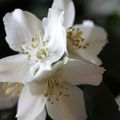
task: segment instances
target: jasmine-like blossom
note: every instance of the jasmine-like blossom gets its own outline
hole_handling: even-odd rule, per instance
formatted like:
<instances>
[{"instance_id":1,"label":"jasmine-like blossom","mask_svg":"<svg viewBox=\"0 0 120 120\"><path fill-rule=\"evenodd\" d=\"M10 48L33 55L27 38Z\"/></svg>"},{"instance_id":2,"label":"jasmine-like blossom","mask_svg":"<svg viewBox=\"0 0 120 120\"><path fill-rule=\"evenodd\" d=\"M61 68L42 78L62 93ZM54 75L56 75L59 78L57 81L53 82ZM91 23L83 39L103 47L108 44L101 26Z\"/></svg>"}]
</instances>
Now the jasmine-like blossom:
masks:
<instances>
[{"instance_id":1,"label":"jasmine-like blossom","mask_svg":"<svg viewBox=\"0 0 120 120\"><path fill-rule=\"evenodd\" d=\"M104 70L101 68L93 64L88 63L83 61L75 60L68 60L70 61L65 64L61 61L60 61L53 66L52 70L49 75L46 72L46 76L47 77L42 80L37 80L32 81L25 85L21 93L18 105L18 109L16 117L20 120L45 120L46 116L46 110L52 119L59 120L86 120L87 116L86 110L85 107L84 99L82 91L77 87L74 86L77 85L86 84L95 85L99 85L102 79L102 74Z\"/></svg>"},{"instance_id":2,"label":"jasmine-like blossom","mask_svg":"<svg viewBox=\"0 0 120 120\"><path fill-rule=\"evenodd\" d=\"M6 40L10 47L12 49L18 52L19 52L19 54L1 59L0 62L0 81L9 82L22 82L20 81L28 82L39 77L39 76L44 77L44 71L48 71L51 69L51 65L60 59L65 54L66 50L66 33L64 28L62 24L63 24L63 14L64 14L62 10L50 9L47 18L44 18L42 22L35 16L33 14L26 11L23 11L19 9L17 9L11 13L7 13L4 17L3 19L5 27L6 33Z\"/></svg>"},{"instance_id":3,"label":"jasmine-like blossom","mask_svg":"<svg viewBox=\"0 0 120 120\"><path fill-rule=\"evenodd\" d=\"M98 65L100 65L102 63L100 59L99 60L98 55L101 51L104 46L107 42L107 35L104 29L98 26L94 25L94 23L92 21L88 20L83 22L83 24L73 25L75 14L75 10L74 5L72 1L73 0L59 0L59 3L58 0L54 0L53 5L52 3L52 8L59 8L63 9L65 13L64 26L66 27L67 39L67 45L68 49L69 57L77 59L83 59L89 61Z\"/></svg>"}]
</instances>

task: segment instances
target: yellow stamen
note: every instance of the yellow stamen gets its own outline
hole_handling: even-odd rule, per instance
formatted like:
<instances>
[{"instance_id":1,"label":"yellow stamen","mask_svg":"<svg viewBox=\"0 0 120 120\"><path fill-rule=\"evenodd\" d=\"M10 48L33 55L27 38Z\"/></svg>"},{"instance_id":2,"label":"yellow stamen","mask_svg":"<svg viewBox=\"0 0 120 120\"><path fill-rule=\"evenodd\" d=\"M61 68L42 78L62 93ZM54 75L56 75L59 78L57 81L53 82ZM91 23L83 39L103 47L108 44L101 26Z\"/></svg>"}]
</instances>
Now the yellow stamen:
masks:
<instances>
[{"instance_id":1,"label":"yellow stamen","mask_svg":"<svg viewBox=\"0 0 120 120\"><path fill-rule=\"evenodd\" d=\"M70 96L67 91L68 89L69 91L69 88L65 86L70 84L68 84L68 83L63 80L60 81L56 79L56 76L52 76L50 77L49 77L47 81L48 81L48 85L46 90L44 94L44 95L47 99L49 103L50 102L52 105L55 101L59 101L61 96L69 97Z\"/></svg>"},{"instance_id":2,"label":"yellow stamen","mask_svg":"<svg viewBox=\"0 0 120 120\"><path fill-rule=\"evenodd\" d=\"M78 49L78 48L85 49L91 44L87 42L87 44L84 38L82 38L82 33L83 35L82 30L81 32L79 28L73 28L69 30L68 30L67 34L67 38L68 42L69 43L74 47ZM69 50L69 45L68 48Z\"/></svg>"},{"instance_id":3,"label":"yellow stamen","mask_svg":"<svg viewBox=\"0 0 120 120\"><path fill-rule=\"evenodd\" d=\"M38 51L36 55L37 58L41 60L45 60L48 56L48 51L45 49L41 49L43 50Z\"/></svg>"}]
</instances>

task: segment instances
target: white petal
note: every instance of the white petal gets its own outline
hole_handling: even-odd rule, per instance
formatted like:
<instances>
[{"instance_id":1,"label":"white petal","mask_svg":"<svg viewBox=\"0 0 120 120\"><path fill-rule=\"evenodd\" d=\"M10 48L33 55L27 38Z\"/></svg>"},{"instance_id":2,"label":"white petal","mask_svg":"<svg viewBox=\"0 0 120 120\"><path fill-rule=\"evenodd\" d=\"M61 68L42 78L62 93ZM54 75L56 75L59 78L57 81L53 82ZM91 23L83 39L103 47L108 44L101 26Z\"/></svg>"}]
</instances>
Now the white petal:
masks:
<instances>
[{"instance_id":1,"label":"white petal","mask_svg":"<svg viewBox=\"0 0 120 120\"><path fill-rule=\"evenodd\" d=\"M118 95L115 99L115 100L118 105L120 110L120 95Z\"/></svg>"},{"instance_id":2,"label":"white petal","mask_svg":"<svg viewBox=\"0 0 120 120\"><path fill-rule=\"evenodd\" d=\"M31 67L27 60L26 56L24 55L19 54L17 55L16 55L4 58L0 60L0 82L23 82L28 81L32 79L32 75L30 71L30 67Z\"/></svg>"},{"instance_id":3,"label":"white petal","mask_svg":"<svg viewBox=\"0 0 120 120\"><path fill-rule=\"evenodd\" d=\"M31 70L30 70L33 77L32 76L33 79L30 80L34 80L36 80L38 78L40 80L42 80L48 73L49 75L49 73L51 70L51 65L47 64L44 62L39 62L35 64L31 67ZM29 83L30 81L29 79Z\"/></svg>"},{"instance_id":4,"label":"white petal","mask_svg":"<svg viewBox=\"0 0 120 120\"><path fill-rule=\"evenodd\" d=\"M28 83L30 92L32 93L30 94L37 95L43 95L43 93L44 93L47 86L46 80L40 80L42 81L38 80L40 81L32 81Z\"/></svg>"},{"instance_id":5,"label":"white petal","mask_svg":"<svg viewBox=\"0 0 120 120\"><path fill-rule=\"evenodd\" d=\"M85 6L86 11L89 11L88 15L89 14L91 16L98 16L96 17L100 16L98 17L103 16L101 17L105 16L109 16L116 12L119 8L120 2L119 0L114 0L116 1L110 0L102 0L104 1L100 0L92 0L89 2L90 3L86 5L88 6Z\"/></svg>"},{"instance_id":6,"label":"white petal","mask_svg":"<svg viewBox=\"0 0 120 120\"><path fill-rule=\"evenodd\" d=\"M0 83L0 109L3 109L10 108L16 105L18 100L18 97L16 96L8 96L4 94L2 87L2 83Z\"/></svg>"},{"instance_id":7,"label":"white petal","mask_svg":"<svg viewBox=\"0 0 120 120\"><path fill-rule=\"evenodd\" d=\"M4 17L3 19L5 27L6 33L6 39L9 45L12 49L16 51L20 51L20 47L23 43L24 42L29 45L32 38L37 36L40 32L42 35L43 31L42 25L40 20L31 13L27 12L28 11L23 11L19 9L17 9L15 10L11 13L7 13Z\"/></svg>"},{"instance_id":8,"label":"white petal","mask_svg":"<svg viewBox=\"0 0 120 120\"><path fill-rule=\"evenodd\" d=\"M19 119L17 120L34 120L44 109L45 105L45 101L44 97L39 95L40 96L33 96L30 92L28 86L25 86L22 91L21 94L18 105L18 109L16 117Z\"/></svg>"},{"instance_id":9,"label":"white petal","mask_svg":"<svg viewBox=\"0 0 120 120\"><path fill-rule=\"evenodd\" d=\"M53 65L52 65L51 69L46 70L48 69L44 69L44 71L41 71L37 74L39 75L34 78L35 82L37 81L39 83L40 82L41 84L41 81L44 86L46 84L44 80L48 79L48 78L56 73L56 71L58 71L63 65L63 61L60 61L58 62ZM36 85L36 89L37 88L39 89L39 85L38 87ZM40 70L41 70L41 69L40 68ZM33 82L34 84L34 81Z\"/></svg>"},{"instance_id":10,"label":"white petal","mask_svg":"<svg viewBox=\"0 0 120 120\"><path fill-rule=\"evenodd\" d=\"M107 34L103 28L96 26L90 21L84 21L84 23L83 24L74 26L76 28L80 28L80 29L83 33L82 37L84 38L86 43L89 43L89 47L88 45L86 49L79 48L81 49L76 49L75 53L77 58L81 57L85 59L86 60L91 61L93 63L100 65L101 63L101 61L97 56L101 51L107 42Z\"/></svg>"},{"instance_id":11,"label":"white petal","mask_svg":"<svg viewBox=\"0 0 120 120\"><path fill-rule=\"evenodd\" d=\"M43 20L44 27L45 31L45 34L44 39L48 39L49 41L47 46L46 46L48 50L49 53L47 54L49 54L48 61L51 63L55 62L60 59L67 50L66 49L66 31L64 27L63 26L63 11L59 9L49 9L48 16L47 18Z\"/></svg>"},{"instance_id":12,"label":"white petal","mask_svg":"<svg viewBox=\"0 0 120 120\"><path fill-rule=\"evenodd\" d=\"M62 69L58 71L57 76L58 79L64 80L68 82L76 85L83 84L98 85L99 85L102 80L102 75L104 71L104 69L100 67L97 66L97 65L87 62L86 62L79 60L71 60L61 68Z\"/></svg>"},{"instance_id":13,"label":"white petal","mask_svg":"<svg viewBox=\"0 0 120 120\"><path fill-rule=\"evenodd\" d=\"M47 117L45 109L34 119L37 120L46 120L46 115Z\"/></svg>"},{"instance_id":14,"label":"white petal","mask_svg":"<svg viewBox=\"0 0 120 120\"><path fill-rule=\"evenodd\" d=\"M64 15L64 25L66 28L67 29L72 26L75 18L75 9L74 4L72 0L54 0L52 6L52 8L58 8L63 9L65 14Z\"/></svg>"},{"instance_id":15,"label":"white petal","mask_svg":"<svg viewBox=\"0 0 120 120\"><path fill-rule=\"evenodd\" d=\"M82 91L78 88L73 86L69 86L69 89L65 91L62 91L66 94L68 94L71 96L67 97L63 95L62 94L59 98L59 101L54 101L54 102L52 105L49 101L47 104L47 109L48 113L51 117L52 119L59 120L86 120L87 116L86 112L85 107L84 99Z\"/></svg>"}]
</instances>

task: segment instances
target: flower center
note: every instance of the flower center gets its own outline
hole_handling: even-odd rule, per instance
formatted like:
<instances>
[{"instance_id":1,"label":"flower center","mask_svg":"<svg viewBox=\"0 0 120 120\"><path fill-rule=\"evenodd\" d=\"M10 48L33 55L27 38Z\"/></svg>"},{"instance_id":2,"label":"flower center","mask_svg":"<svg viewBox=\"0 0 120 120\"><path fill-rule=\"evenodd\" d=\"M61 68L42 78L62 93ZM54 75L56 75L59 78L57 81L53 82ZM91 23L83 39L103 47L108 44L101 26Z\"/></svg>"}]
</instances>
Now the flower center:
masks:
<instances>
[{"instance_id":1,"label":"flower center","mask_svg":"<svg viewBox=\"0 0 120 120\"><path fill-rule=\"evenodd\" d=\"M47 99L49 103L50 102L52 105L55 101L59 101L61 96L70 97L70 96L67 92L68 88L69 90L68 83L64 81L57 80L55 76L50 76L52 77L49 77L47 81L48 83L47 89L46 90L44 94L44 95Z\"/></svg>"},{"instance_id":2,"label":"flower center","mask_svg":"<svg viewBox=\"0 0 120 120\"><path fill-rule=\"evenodd\" d=\"M39 59L44 60L48 57L48 53L47 49L43 49L41 50L36 53L36 57Z\"/></svg>"},{"instance_id":3,"label":"flower center","mask_svg":"<svg viewBox=\"0 0 120 120\"><path fill-rule=\"evenodd\" d=\"M77 48L86 49L90 44L88 42L87 43L83 37L82 39L82 33L83 35L82 30L81 32L79 28L72 28L68 30L67 35L67 39L69 44L68 45L68 49L70 44L72 47L79 49Z\"/></svg>"},{"instance_id":4,"label":"flower center","mask_svg":"<svg viewBox=\"0 0 120 120\"><path fill-rule=\"evenodd\" d=\"M32 38L30 44L31 42L31 46L29 43L29 45L24 42L23 43L21 46L21 51L22 53L27 55L28 60L35 60L36 62L41 61L47 60L45 59L49 56L48 53L48 49L46 47L47 43L48 45L48 40L45 40L43 41L40 35L40 34L36 37Z\"/></svg>"}]
</instances>

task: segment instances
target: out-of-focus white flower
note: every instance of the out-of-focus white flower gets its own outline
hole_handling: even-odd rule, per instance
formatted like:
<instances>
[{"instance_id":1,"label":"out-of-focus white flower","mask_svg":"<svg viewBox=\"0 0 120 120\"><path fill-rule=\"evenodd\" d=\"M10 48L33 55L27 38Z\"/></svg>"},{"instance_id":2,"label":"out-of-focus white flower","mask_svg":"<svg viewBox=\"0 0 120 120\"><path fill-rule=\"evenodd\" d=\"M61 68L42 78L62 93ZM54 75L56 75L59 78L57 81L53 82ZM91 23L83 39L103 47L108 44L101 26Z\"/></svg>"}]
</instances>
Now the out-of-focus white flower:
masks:
<instances>
[{"instance_id":1,"label":"out-of-focus white flower","mask_svg":"<svg viewBox=\"0 0 120 120\"><path fill-rule=\"evenodd\" d=\"M6 39L11 49L12 49L19 52L19 54L1 59L0 62L0 81L3 82L21 82L25 83L38 78L41 79L44 77L44 71L48 71L51 69L51 65L60 59L65 54L66 50L66 34L65 29L62 24L63 24L63 16L64 12L62 10L58 9L49 9L48 17L44 18L42 22L36 17L32 14L26 11L23 11L19 9L17 9L11 13L7 13L4 17L3 19L5 27L6 33Z\"/></svg>"},{"instance_id":2,"label":"out-of-focus white flower","mask_svg":"<svg viewBox=\"0 0 120 120\"><path fill-rule=\"evenodd\" d=\"M120 111L120 95L118 95L115 99L115 100L118 105Z\"/></svg>"},{"instance_id":3,"label":"out-of-focus white flower","mask_svg":"<svg viewBox=\"0 0 120 120\"><path fill-rule=\"evenodd\" d=\"M92 0L90 1L86 0L86 5L85 3L86 6L85 7L86 11L89 11L88 14L89 15L101 16L110 15L119 10L120 6L120 1L118 0Z\"/></svg>"},{"instance_id":4,"label":"out-of-focus white flower","mask_svg":"<svg viewBox=\"0 0 120 120\"><path fill-rule=\"evenodd\" d=\"M11 86L10 88L10 84L8 85L7 83L0 83L0 109L3 109L10 108L17 104L18 98L15 93L16 93L16 89L12 89L14 88ZM10 91L12 91L12 94L10 94ZM9 89L8 88L9 85ZM15 86L13 87L15 88Z\"/></svg>"},{"instance_id":5,"label":"out-of-focus white flower","mask_svg":"<svg viewBox=\"0 0 120 120\"><path fill-rule=\"evenodd\" d=\"M82 91L77 87L73 86L76 85L86 84L95 85L99 85L102 79L102 74L105 70L93 64L77 60L69 60L65 65L63 61L60 61L53 66L53 71L54 71L55 68L55 72L52 72L48 75L42 81L38 79L39 80L28 82L30 83L26 84L21 93L20 99L19 99L17 115L18 120L45 120L46 116L45 105L49 115L50 115L52 119L59 120L86 120L87 116L85 108L85 105Z\"/></svg>"},{"instance_id":6,"label":"out-of-focus white flower","mask_svg":"<svg viewBox=\"0 0 120 120\"><path fill-rule=\"evenodd\" d=\"M93 25L95 24L91 21L84 21L83 24L81 24L73 26L74 17L75 17L74 5L72 1L73 0L59 0L59 2L56 1L58 0L54 0L52 7L55 8L60 8L64 10L66 17L65 15L64 26L66 27L67 39L67 44L69 56L72 58L82 59L87 60L98 65L102 64L101 63L101 61L97 56L100 52L104 46L107 42L107 34L103 28Z\"/></svg>"}]
</instances>

